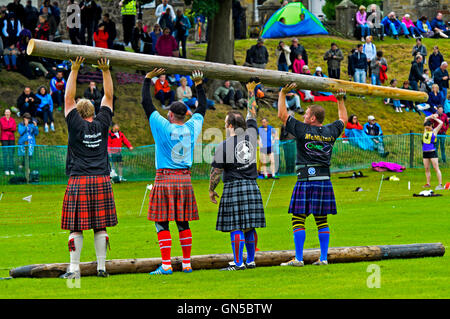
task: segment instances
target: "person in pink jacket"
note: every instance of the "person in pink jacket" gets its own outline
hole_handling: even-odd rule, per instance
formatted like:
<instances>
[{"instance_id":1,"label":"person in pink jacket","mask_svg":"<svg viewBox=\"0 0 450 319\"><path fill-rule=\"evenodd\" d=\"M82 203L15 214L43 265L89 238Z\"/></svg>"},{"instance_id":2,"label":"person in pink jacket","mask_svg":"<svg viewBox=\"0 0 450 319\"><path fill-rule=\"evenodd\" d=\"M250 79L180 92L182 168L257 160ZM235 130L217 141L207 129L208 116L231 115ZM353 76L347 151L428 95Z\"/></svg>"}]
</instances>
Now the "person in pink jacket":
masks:
<instances>
[{"instance_id":1,"label":"person in pink jacket","mask_svg":"<svg viewBox=\"0 0 450 319\"><path fill-rule=\"evenodd\" d=\"M15 148L13 147L15 144L15 137L14 133L17 128L15 120L11 116L11 112L9 109L5 109L4 117L0 118L0 132L1 130L0 138L3 151L3 166L5 175L14 175L14 160L13 162Z\"/></svg>"},{"instance_id":2,"label":"person in pink jacket","mask_svg":"<svg viewBox=\"0 0 450 319\"><path fill-rule=\"evenodd\" d=\"M170 33L170 29L166 27L163 31L163 35L159 37L157 41L156 46L157 55L162 56L167 56L171 57L174 56L178 56L179 52L178 44L175 39Z\"/></svg>"},{"instance_id":3,"label":"person in pink jacket","mask_svg":"<svg viewBox=\"0 0 450 319\"><path fill-rule=\"evenodd\" d=\"M406 27L409 31L413 38L423 38L419 30L415 25L411 19L409 14L405 14L402 20Z\"/></svg>"},{"instance_id":4,"label":"person in pink jacket","mask_svg":"<svg viewBox=\"0 0 450 319\"><path fill-rule=\"evenodd\" d=\"M303 66L305 65L305 61L303 60L302 55L300 52L295 59L293 63L292 69L294 73L298 73L299 74L303 73Z\"/></svg>"},{"instance_id":5,"label":"person in pink jacket","mask_svg":"<svg viewBox=\"0 0 450 319\"><path fill-rule=\"evenodd\" d=\"M365 43L365 38L371 34L369 24L368 26L367 20L367 16L366 7L362 5L361 5L358 10L356 14L357 27L361 28L361 41Z\"/></svg>"}]
</instances>

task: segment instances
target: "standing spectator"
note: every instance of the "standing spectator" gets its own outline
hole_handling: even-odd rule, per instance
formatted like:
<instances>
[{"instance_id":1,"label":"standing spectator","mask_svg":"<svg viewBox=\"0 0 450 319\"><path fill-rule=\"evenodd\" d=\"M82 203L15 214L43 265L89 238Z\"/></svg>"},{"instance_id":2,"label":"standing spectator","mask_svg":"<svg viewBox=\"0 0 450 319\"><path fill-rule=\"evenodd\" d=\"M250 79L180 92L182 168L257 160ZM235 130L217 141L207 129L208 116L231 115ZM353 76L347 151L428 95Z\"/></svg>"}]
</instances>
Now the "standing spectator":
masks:
<instances>
[{"instance_id":1,"label":"standing spectator","mask_svg":"<svg viewBox=\"0 0 450 319\"><path fill-rule=\"evenodd\" d=\"M81 19L80 8L78 4L75 0L68 0L68 4L66 12L67 18L66 24L69 33L69 37L71 41L71 43L77 45L81 44L80 27Z\"/></svg>"},{"instance_id":2,"label":"standing spectator","mask_svg":"<svg viewBox=\"0 0 450 319\"><path fill-rule=\"evenodd\" d=\"M410 16L409 14L405 14L402 20L402 23L404 23L409 32L413 38L417 38L416 37L417 34L417 37L422 38L421 32L419 30L414 24L412 20L411 21Z\"/></svg>"},{"instance_id":3,"label":"standing spectator","mask_svg":"<svg viewBox=\"0 0 450 319\"><path fill-rule=\"evenodd\" d=\"M161 25L160 22L161 17L166 13L167 13L167 9L170 9L169 13L171 17L172 20L175 20L176 16L175 17L175 12L173 8L169 3L169 0L162 0L162 3L156 7L155 14L155 15L157 19L157 23Z\"/></svg>"},{"instance_id":4,"label":"standing spectator","mask_svg":"<svg viewBox=\"0 0 450 319\"><path fill-rule=\"evenodd\" d=\"M408 79L412 89L416 91L419 89L418 82L423 82L426 80L423 76L423 59L421 55L417 53L415 59L412 63Z\"/></svg>"},{"instance_id":5,"label":"standing spectator","mask_svg":"<svg viewBox=\"0 0 450 319\"><path fill-rule=\"evenodd\" d=\"M202 16L196 16L195 19L195 32L194 39L196 44L202 43L206 41L206 29L205 24L206 26L206 21L205 17L201 15Z\"/></svg>"},{"instance_id":6,"label":"standing spectator","mask_svg":"<svg viewBox=\"0 0 450 319\"><path fill-rule=\"evenodd\" d=\"M158 22L163 30L165 29L163 28L169 28L171 32L171 34L174 30L174 20L171 13L171 8L167 8L165 13L162 15L158 21Z\"/></svg>"},{"instance_id":7,"label":"standing spectator","mask_svg":"<svg viewBox=\"0 0 450 319\"><path fill-rule=\"evenodd\" d=\"M31 160L34 153L34 147L36 143L35 137L39 134L39 130L36 122L32 120L31 116L28 112L23 115L23 120L18 126L18 131L19 135L18 144L19 145L18 152L18 156L22 157L21 166L19 169L25 166L26 146L28 146L28 151L29 161L31 164Z\"/></svg>"},{"instance_id":8,"label":"standing spectator","mask_svg":"<svg viewBox=\"0 0 450 319\"><path fill-rule=\"evenodd\" d=\"M117 36L117 32L115 23L110 19L110 15L107 13L106 12L103 16L103 23L105 27L104 29L107 34L108 32L108 41L107 39L108 48L112 49L114 45L114 40L115 40Z\"/></svg>"},{"instance_id":9,"label":"standing spectator","mask_svg":"<svg viewBox=\"0 0 450 319\"><path fill-rule=\"evenodd\" d=\"M303 73L303 67L306 65L303 59L301 54L298 54L294 60L292 66L292 71L295 73L299 74Z\"/></svg>"},{"instance_id":10,"label":"standing spectator","mask_svg":"<svg viewBox=\"0 0 450 319\"><path fill-rule=\"evenodd\" d=\"M372 36L367 36L365 40L365 42L363 46L363 52L366 56L367 57L368 69L368 77L370 78L372 73L371 66L371 61L376 58L377 49L376 48L375 44L372 43Z\"/></svg>"},{"instance_id":11,"label":"standing spectator","mask_svg":"<svg viewBox=\"0 0 450 319\"><path fill-rule=\"evenodd\" d=\"M245 99L243 99L243 95L241 90L232 87L230 81L226 80L223 85L219 87L215 90L213 96L216 103L223 104L231 105L233 109L242 108L246 107Z\"/></svg>"},{"instance_id":12,"label":"standing spectator","mask_svg":"<svg viewBox=\"0 0 450 319\"><path fill-rule=\"evenodd\" d=\"M418 54L422 55L423 59L423 63L426 63L427 50L425 45L422 44L422 40L419 38L417 38L416 41L416 45L413 47L412 52L412 56L414 57Z\"/></svg>"},{"instance_id":13,"label":"standing spectator","mask_svg":"<svg viewBox=\"0 0 450 319\"><path fill-rule=\"evenodd\" d=\"M342 51L338 48L336 43L332 43L331 45L331 49L326 52L324 56L324 60L326 60L328 65L328 76L331 78L340 79L340 64L341 62L344 58Z\"/></svg>"},{"instance_id":14,"label":"standing spectator","mask_svg":"<svg viewBox=\"0 0 450 319\"><path fill-rule=\"evenodd\" d=\"M143 48L143 42L144 35L143 24L141 20L137 20L135 28L133 30L131 44L132 49L137 53L141 53L142 52L141 48Z\"/></svg>"},{"instance_id":15,"label":"standing spectator","mask_svg":"<svg viewBox=\"0 0 450 319\"><path fill-rule=\"evenodd\" d=\"M95 22L97 18L98 14L98 10L97 5L94 0L82 0L80 4L81 14L81 20L80 37L82 45L86 45L93 46L93 34L95 30ZM87 41L86 38L86 33L87 35Z\"/></svg>"},{"instance_id":16,"label":"standing spectator","mask_svg":"<svg viewBox=\"0 0 450 319\"><path fill-rule=\"evenodd\" d=\"M55 19L55 21L58 28L61 21L61 12L59 7L59 3L56 1L53 2L52 11L52 15Z\"/></svg>"},{"instance_id":17,"label":"standing spectator","mask_svg":"<svg viewBox=\"0 0 450 319\"><path fill-rule=\"evenodd\" d=\"M382 138L383 134L381 127L376 121L375 117L373 115L369 115L368 118L368 122L364 124L363 129L366 134L370 136L372 136L372 141L374 142L376 150L377 150L380 156L384 158L385 157L389 154L389 152L385 152L384 143Z\"/></svg>"},{"instance_id":18,"label":"standing spectator","mask_svg":"<svg viewBox=\"0 0 450 319\"><path fill-rule=\"evenodd\" d=\"M15 150L13 146L15 145L15 136L14 134L17 128L15 120L11 117L11 113L10 109L6 109L4 113L4 117L0 118L0 132L1 130L0 138L3 151L3 169L6 175L14 175L14 154Z\"/></svg>"},{"instance_id":19,"label":"standing spectator","mask_svg":"<svg viewBox=\"0 0 450 319\"><path fill-rule=\"evenodd\" d=\"M32 7L32 2L31 0L27 0L26 6L25 6L24 10L24 14L23 27L26 29L30 30L34 30L36 27L38 22L39 12L37 8L33 6Z\"/></svg>"},{"instance_id":20,"label":"standing spectator","mask_svg":"<svg viewBox=\"0 0 450 319\"><path fill-rule=\"evenodd\" d=\"M26 113L29 113L32 117L36 117L37 108L40 104L40 99L36 97L36 96L32 91L30 87L25 87L23 92L22 93L18 98L16 103L20 113L18 114L22 115Z\"/></svg>"},{"instance_id":21,"label":"standing spectator","mask_svg":"<svg viewBox=\"0 0 450 319\"><path fill-rule=\"evenodd\" d=\"M16 44L18 40L18 37L22 29L22 27L20 22L16 17L16 16L14 12L9 12L8 14L8 18L4 20L3 25L2 32L4 39L4 45L5 47L9 47Z\"/></svg>"},{"instance_id":22,"label":"standing spectator","mask_svg":"<svg viewBox=\"0 0 450 319\"><path fill-rule=\"evenodd\" d=\"M406 25L397 19L394 12L390 12L386 17L385 16L381 22L383 25L384 23L384 28L386 33L391 36L395 39L398 40L398 36L399 34L403 34L406 38L409 38L409 32L407 28L406 29Z\"/></svg>"},{"instance_id":23,"label":"standing spectator","mask_svg":"<svg viewBox=\"0 0 450 319\"><path fill-rule=\"evenodd\" d=\"M367 23L369 26L371 30L371 34L378 37L379 40L384 41L384 35L385 31L384 30L384 26L381 22L381 12L377 11L377 7L376 5L372 5L370 14L367 19Z\"/></svg>"},{"instance_id":24,"label":"standing spectator","mask_svg":"<svg viewBox=\"0 0 450 319\"><path fill-rule=\"evenodd\" d=\"M96 86L96 82L91 81L88 88L84 91L84 98L88 99L93 105L95 110L95 114L98 114L99 111L101 106L101 100L103 95L101 93Z\"/></svg>"},{"instance_id":25,"label":"standing spectator","mask_svg":"<svg viewBox=\"0 0 450 319\"><path fill-rule=\"evenodd\" d=\"M375 59L372 60L370 66L372 71L371 78L371 84L374 85L380 85L386 81L387 79L386 73L387 71L387 62L385 58L383 57L383 53L382 51L378 51L376 55Z\"/></svg>"},{"instance_id":26,"label":"standing spectator","mask_svg":"<svg viewBox=\"0 0 450 319\"><path fill-rule=\"evenodd\" d=\"M367 57L363 52L363 45L358 43L357 47L357 51L353 54L352 58L353 62L353 66L355 71L354 76L354 81L360 83L366 83L366 77L368 65L367 61Z\"/></svg>"},{"instance_id":27,"label":"standing spectator","mask_svg":"<svg viewBox=\"0 0 450 319\"><path fill-rule=\"evenodd\" d=\"M7 6L8 12L14 12L17 19L18 20L23 24L25 17L25 9L21 3L20 5L20 0L13 0L13 2L9 3Z\"/></svg>"},{"instance_id":28,"label":"standing spectator","mask_svg":"<svg viewBox=\"0 0 450 319\"><path fill-rule=\"evenodd\" d=\"M129 140L125 136L120 130L119 124L115 123L112 127L108 134L108 151L111 163L112 163L112 169L111 174L113 175L117 174L114 172L117 170L119 174L118 175L120 183L127 180L123 178L123 161L122 152L121 148L123 143L130 151L134 149Z\"/></svg>"},{"instance_id":29,"label":"standing spectator","mask_svg":"<svg viewBox=\"0 0 450 319\"><path fill-rule=\"evenodd\" d=\"M267 179L269 174L267 167L269 163L271 176L273 179L279 179L276 175L276 166L274 152L274 148L277 138L277 134L275 128L268 124L268 118L263 118L261 122L262 124L258 129L259 141L260 151L261 171L265 179Z\"/></svg>"},{"instance_id":30,"label":"standing spectator","mask_svg":"<svg viewBox=\"0 0 450 319\"><path fill-rule=\"evenodd\" d=\"M429 38L435 37L434 36L435 34L431 27L431 25L426 16L423 16L419 18L417 22L417 27L422 37Z\"/></svg>"},{"instance_id":31,"label":"standing spectator","mask_svg":"<svg viewBox=\"0 0 450 319\"><path fill-rule=\"evenodd\" d=\"M97 30L94 34L93 36L95 44L95 47L104 48L108 48L108 44L109 34L106 32L104 23L100 23Z\"/></svg>"},{"instance_id":32,"label":"standing spectator","mask_svg":"<svg viewBox=\"0 0 450 319\"><path fill-rule=\"evenodd\" d=\"M135 25L137 9L136 4L136 0L121 0L119 3L121 10L123 30L123 41L127 47L131 43L133 29Z\"/></svg>"},{"instance_id":33,"label":"standing spectator","mask_svg":"<svg viewBox=\"0 0 450 319\"><path fill-rule=\"evenodd\" d=\"M437 15L432 21L430 25L431 25L432 31L436 32L435 33L435 36L439 36L447 39L450 34L450 30L448 30L446 24L443 20L443 16L441 12L438 12Z\"/></svg>"},{"instance_id":34,"label":"standing spectator","mask_svg":"<svg viewBox=\"0 0 450 319\"><path fill-rule=\"evenodd\" d=\"M267 48L264 45L264 41L262 38L258 38L257 43L257 44L252 46L248 52L248 59L251 66L256 68L265 69L266 65L268 62L269 56Z\"/></svg>"},{"instance_id":35,"label":"standing spectator","mask_svg":"<svg viewBox=\"0 0 450 319\"><path fill-rule=\"evenodd\" d=\"M280 41L277 47L275 52L277 57L277 66L279 71L283 71L288 72L289 70L289 66L291 65L290 54L290 48L282 41Z\"/></svg>"},{"instance_id":36,"label":"standing spectator","mask_svg":"<svg viewBox=\"0 0 450 319\"><path fill-rule=\"evenodd\" d=\"M161 28L160 28L159 24L155 24L151 33L150 32L150 36L152 40L152 48L153 54L157 54L156 45L159 38L162 34Z\"/></svg>"},{"instance_id":37,"label":"standing spectator","mask_svg":"<svg viewBox=\"0 0 450 319\"><path fill-rule=\"evenodd\" d=\"M168 109L174 100L175 93L172 91L168 82L166 79L166 74L161 74L155 83L155 98L161 102L161 107L164 109ZM165 101L168 100L168 102L167 107Z\"/></svg>"},{"instance_id":38,"label":"standing spectator","mask_svg":"<svg viewBox=\"0 0 450 319\"><path fill-rule=\"evenodd\" d=\"M446 133L449 127L449 120L446 114L444 113L442 104L438 106L437 111L438 119L442 121L443 123L442 127L441 128L438 132L437 141L437 147L440 152L441 152L441 156L443 163L446 163L445 142L446 144ZM433 122L433 128L436 128L438 124L437 122Z\"/></svg>"},{"instance_id":39,"label":"standing spectator","mask_svg":"<svg viewBox=\"0 0 450 319\"><path fill-rule=\"evenodd\" d=\"M178 45L174 37L170 34L171 32L169 28L165 28L163 31L163 35L159 37L156 43L156 51L158 55L163 56L167 56L171 57L173 56L177 57L179 53L179 50Z\"/></svg>"},{"instance_id":40,"label":"standing spectator","mask_svg":"<svg viewBox=\"0 0 450 319\"><path fill-rule=\"evenodd\" d=\"M55 18L51 13L51 5L47 6L43 6L41 9L41 13L40 15L46 16L50 27L49 40L53 42L57 34L58 30L57 24Z\"/></svg>"},{"instance_id":41,"label":"standing spectator","mask_svg":"<svg viewBox=\"0 0 450 319\"><path fill-rule=\"evenodd\" d=\"M182 51L181 58L185 58L187 57L186 52L186 46L187 38L189 35L189 30L191 27L190 21L189 20L183 13L179 8L177 11L174 29L175 27L175 37L179 46L181 43Z\"/></svg>"},{"instance_id":42,"label":"standing spectator","mask_svg":"<svg viewBox=\"0 0 450 319\"><path fill-rule=\"evenodd\" d=\"M356 14L356 19L357 25L361 30L361 41L364 42L366 37L370 35L370 28L367 22L367 16L366 7L362 5L361 5L358 10Z\"/></svg>"},{"instance_id":43,"label":"standing spectator","mask_svg":"<svg viewBox=\"0 0 450 319\"><path fill-rule=\"evenodd\" d=\"M37 109L36 115L42 119L44 123L44 128L46 134L49 130L49 122L50 124L51 131L55 131L53 120L53 101L51 95L47 91L47 89L42 85L37 91L36 96L41 101ZM29 115L29 113L25 113Z\"/></svg>"},{"instance_id":44,"label":"standing spectator","mask_svg":"<svg viewBox=\"0 0 450 319\"><path fill-rule=\"evenodd\" d=\"M66 82L63 76L64 72L60 70L58 70L55 77L51 79L50 84L50 93L53 101L59 109L63 104L65 91Z\"/></svg>"},{"instance_id":45,"label":"standing spectator","mask_svg":"<svg viewBox=\"0 0 450 319\"><path fill-rule=\"evenodd\" d=\"M293 135L287 130L286 125L283 124L281 128L280 137L281 144L283 151L285 163L286 168L285 173L290 174L295 174L295 151L296 145L295 141L295 136ZM294 111L288 111L288 115L294 117Z\"/></svg>"},{"instance_id":46,"label":"standing spectator","mask_svg":"<svg viewBox=\"0 0 450 319\"><path fill-rule=\"evenodd\" d=\"M352 81L354 77L355 71L353 61L353 55L355 54L356 50L355 48L352 48L348 56L347 57L348 66L347 71L349 77L349 81Z\"/></svg>"},{"instance_id":47,"label":"standing spectator","mask_svg":"<svg viewBox=\"0 0 450 319\"><path fill-rule=\"evenodd\" d=\"M153 42L150 32L151 34L151 25L146 25L148 26L144 26L144 31L142 39L143 45L143 49L142 53L147 54L154 54L153 47Z\"/></svg>"},{"instance_id":48,"label":"standing spectator","mask_svg":"<svg viewBox=\"0 0 450 319\"><path fill-rule=\"evenodd\" d=\"M39 18L39 23L36 27L35 29L35 33L34 37L37 39L44 40L48 41L50 36L50 26L47 20L47 17L43 15L40 15Z\"/></svg>"},{"instance_id":49,"label":"standing spectator","mask_svg":"<svg viewBox=\"0 0 450 319\"><path fill-rule=\"evenodd\" d=\"M305 48L300 44L299 43L297 38L293 38L292 41L292 43L290 47L291 52L290 55L290 60L293 64L293 61L297 58L298 54L302 54L302 58L306 65L308 65L308 56Z\"/></svg>"},{"instance_id":50,"label":"standing spectator","mask_svg":"<svg viewBox=\"0 0 450 319\"><path fill-rule=\"evenodd\" d=\"M434 45L433 52L429 57L428 63L431 74L433 74L435 70L441 66L442 62L444 62L444 59L442 55L439 50L439 47Z\"/></svg>"},{"instance_id":51,"label":"standing spectator","mask_svg":"<svg viewBox=\"0 0 450 319\"><path fill-rule=\"evenodd\" d=\"M448 65L446 61L442 62L440 67L434 71L433 76L433 80L435 84L438 84L439 88L440 91L445 101L447 98L447 91L449 87L449 74L447 70Z\"/></svg>"}]
</instances>

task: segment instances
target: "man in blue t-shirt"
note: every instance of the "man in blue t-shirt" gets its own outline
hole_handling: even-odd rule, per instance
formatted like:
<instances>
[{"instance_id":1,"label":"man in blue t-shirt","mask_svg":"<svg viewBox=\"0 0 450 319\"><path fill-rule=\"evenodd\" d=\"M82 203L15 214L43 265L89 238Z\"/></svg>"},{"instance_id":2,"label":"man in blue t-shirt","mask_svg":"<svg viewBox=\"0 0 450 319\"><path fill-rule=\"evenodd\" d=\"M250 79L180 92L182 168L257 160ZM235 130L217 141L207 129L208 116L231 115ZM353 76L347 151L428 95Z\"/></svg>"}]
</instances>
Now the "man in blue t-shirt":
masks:
<instances>
[{"instance_id":1,"label":"man in blue t-shirt","mask_svg":"<svg viewBox=\"0 0 450 319\"><path fill-rule=\"evenodd\" d=\"M196 87L198 100L198 106L190 119L185 122L185 118L188 110L184 102L176 101L170 105L167 118L161 116L152 103L150 92L151 79L165 73L165 69L155 69L146 75L142 89L142 104L151 128L151 131L155 141L156 175L154 186L150 193L150 204L148 214L148 219L155 222L162 259L162 265L150 275L163 275L172 274L171 259L171 250L172 242L169 227L169 221L175 221L179 231L179 237L183 254L182 271L186 273L192 272L190 260L192 241L192 234L188 222L199 219L196 201L191 182L191 174L190 169L193 162L193 154L195 143L201 132L207 105L205 93L202 86L203 73L197 71L192 74L192 79Z\"/></svg>"},{"instance_id":2,"label":"man in blue t-shirt","mask_svg":"<svg viewBox=\"0 0 450 319\"><path fill-rule=\"evenodd\" d=\"M263 118L261 122L263 124L258 129L259 138L260 154L261 167L261 171L264 176L264 178L268 178L268 173L267 164L270 164L270 170L272 178L277 179L276 173L275 162L274 149L276 141L276 131L273 127L268 124L267 118Z\"/></svg>"}]
</instances>

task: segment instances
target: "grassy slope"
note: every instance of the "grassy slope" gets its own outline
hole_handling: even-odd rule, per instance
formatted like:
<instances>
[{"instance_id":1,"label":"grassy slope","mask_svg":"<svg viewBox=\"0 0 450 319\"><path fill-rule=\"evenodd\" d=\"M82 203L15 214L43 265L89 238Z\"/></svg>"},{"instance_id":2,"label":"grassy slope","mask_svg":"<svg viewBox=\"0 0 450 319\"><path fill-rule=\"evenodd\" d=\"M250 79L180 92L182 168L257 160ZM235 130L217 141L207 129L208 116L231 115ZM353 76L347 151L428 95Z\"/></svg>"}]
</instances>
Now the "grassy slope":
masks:
<instances>
[{"instance_id":1,"label":"grassy slope","mask_svg":"<svg viewBox=\"0 0 450 319\"><path fill-rule=\"evenodd\" d=\"M81 278L81 289L68 289L65 281L58 279L28 279L0 280L0 298L245 298L449 298L448 271L450 259L448 253L444 257L434 258L393 260L331 265L324 267L307 266L300 268L263 267L243 272L231 273L214 270L195 271L191 274L176 273L171 276L149 278L147 274L116 275L104 280L93 277ZM448 211L439 208L447 197L425 198L413 198L412 193L419 193L424 182L423 170L410 170L398 175L401 182L384 182L378 203L376 200L381 174L365 170L368 177L360 180L338 179L339 173L333 176L339 214L328 219L332 230L330 247L347 246L423 243L442 242L448 250L449 244L450 221ZM68 262L67 243L68 233L59 228L64 185L51 186L8 186L3 188L4 196L0 204L0 276L8 276L8 270L14 267L36 263ZM108 259L160 257L154 225L146 220L145 211L138 216L146 183L114 184L114 189L119 217L119 225L109 229L112 250L108 252ZM294 249L290 217L286 212L295 179L289 176L278 181L266 210L267 228L259 230L259 247L262 251L271 250ZM207 200L208 181L195 181L194 186L200 210L200 220L191 223L193 234L193 255L216 253L231 253L228 234L215 231L217 208ZM381 267L381 289L370 289L365 285L368 277L367 266L375 264ZM317 232L312 218L307 218L306 248L318 248ZM95 260L92 232L86 232L81 261ZM172 256L181 255L175 224L171 224L173 239ZM259 180L264 203L267 199L272 185L272 181ZM32 193L33 197L32 203L23 202L21 198ZM351 191L360 186L366 191L355 193ZM450 171L445 169L443 175L448 176ZM411 180L411 191L407 189ZM449 191L442 191L445 197ZM165 288L162 295L161 287Z\"/></svg>"},{"instance_id":2,"label":"grassy slope","mask_svg":"<svg viewBox=\"0 0 450 319\"><path fill-rule=\"evenodd\" d=\"M149 133L148 125L140 105L140 85L134 84L123 85L119 86L115 80L115 93L118 98L114 121L121 123L122 129L135 146L153 144L153 139ZM357 98L349 97L347 104L349 114L357 114L363 123L369 114L375 115L386 134L399 134L406 133L412 130L419 133L422 129L422 119L414 113L408 113L396 114L390 107L386 107L380 98L368 98L364 100ZM388 38L385 42L376 43L378 50L382 49L389 64L388 79L396 78L401 82L408 78L411 58L411 48L416 43L412 40L402 39L398 42ZM320 65L326 71L326 63L323 59L323 54L334 40L343 51L345 56L359 42L333 37L304 37L300 41L308 51L311 70ZM3 70L0 74L0 109L2 113L5 106L13 106L17 97L25 84L35 88L41 85L44 79L29 81L19 74L7 72ZM41 134L37 139L37 143L45 145L64 145L67 141L67 135L62 113L56 113L55 118L57 132L49 134ZM213 127L222 128L225 115L229 108L224 106L218 106L218 110L214 112L208 112L205 122L204 129ZM255 43L254 39L240 40L235 42L235 59L238 65L243 65L246 49ZM450 42L445 40L423 39L430 54L434 45L438 44L445 58L449 59ZM192 59L204 59L206 48L206 44L196 45L189 43L188 57ZM268 68L276 70L275 48L279 40L267 40L265 44L269 50L270 56ZM281 125L273 109L262 109L260 115L268 118L271 123L276 126ZM322 103L327 111L327 118L330 122L337 117L337 111L334 103ZM343 79L346 79L347 59L343 63L341 74ZM82 94L87 85L79 85L78 94Z\"/></svg>"}]
</instances>

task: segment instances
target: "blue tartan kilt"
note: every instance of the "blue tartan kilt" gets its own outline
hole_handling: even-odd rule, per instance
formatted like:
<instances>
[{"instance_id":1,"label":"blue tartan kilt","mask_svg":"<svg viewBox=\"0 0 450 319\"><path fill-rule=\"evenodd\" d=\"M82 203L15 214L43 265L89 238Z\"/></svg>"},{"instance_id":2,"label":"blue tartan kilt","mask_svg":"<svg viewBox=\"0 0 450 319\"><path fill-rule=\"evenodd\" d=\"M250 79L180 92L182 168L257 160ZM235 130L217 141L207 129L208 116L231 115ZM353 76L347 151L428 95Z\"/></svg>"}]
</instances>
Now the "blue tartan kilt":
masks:
<instances>
[{"instance_id":1,"label":"blue tartan kilt","mask_svg":"<svg viewBox=\"0 0 450 319\"><path fill-rule=\"evenodd\" d=\"M332 185L330 180L323 181L297 182L294 188L289 209L289 213L297 215L302 214L308 215L312 214L316 216L324 216L330 214L337 214L335 197Z\"/></svg>"},{"instance_id":2,"label":"blue tartan kilt","mask_svg":"<svg viewBox=\"0 0 450 319\"><path fill-rule=\"evenodd\" d=\"M252 228L262 228L266 226L263 203L259 188L255 180L237 180L235 181L225 183L222 196L220 201L217 221L216 226L216 230L224 232L229 232L235 230L242 230Z\"/></svg>"}]
</instances>

